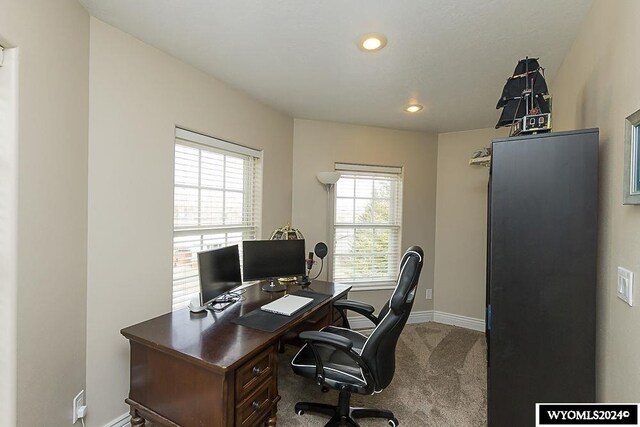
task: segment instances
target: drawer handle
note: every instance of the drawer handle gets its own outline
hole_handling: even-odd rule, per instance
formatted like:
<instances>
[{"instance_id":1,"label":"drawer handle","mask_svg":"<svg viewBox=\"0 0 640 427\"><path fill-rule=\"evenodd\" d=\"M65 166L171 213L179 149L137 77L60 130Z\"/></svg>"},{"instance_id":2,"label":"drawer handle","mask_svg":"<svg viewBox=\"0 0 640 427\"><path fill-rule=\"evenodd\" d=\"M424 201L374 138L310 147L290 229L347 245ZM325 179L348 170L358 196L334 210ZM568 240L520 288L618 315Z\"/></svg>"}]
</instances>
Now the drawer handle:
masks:
<instances>
[{"instance_id":1,"label":"drawer handle","mask_svg":"<svg viewBox=\"0 0 640 427\"><path fill-rule=\"evenodd\" d=\"M262 371L261 368L260 368L256 366L256 367L253 368L252 372L255 377L259 376L260 375Z\"/></svg>"},{"instance_id":2,"label":"drawer handle","mask_svg":"<svg viewBox=\"0 0 640 427\"><path fill-rule=\"evenodd\" d=\"M255 410L259 410L261 406L260 402L259 402L256 400L254 400L251 405L254 409Z\"/></svg>"}]
</instances>

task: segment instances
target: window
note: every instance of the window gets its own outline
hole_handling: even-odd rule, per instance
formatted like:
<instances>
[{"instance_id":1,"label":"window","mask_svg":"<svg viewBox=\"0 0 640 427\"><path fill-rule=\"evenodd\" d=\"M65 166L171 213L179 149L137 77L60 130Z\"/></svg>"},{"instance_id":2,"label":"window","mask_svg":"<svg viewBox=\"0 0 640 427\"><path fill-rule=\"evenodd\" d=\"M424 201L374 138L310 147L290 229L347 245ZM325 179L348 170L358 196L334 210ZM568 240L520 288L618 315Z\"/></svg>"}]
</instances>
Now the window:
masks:
<instances>
[{"instance_id":1,"label":"window","mask_svg":"<svg viewBox=\"0 0 640 427\"><path fill-rule=\"evenodd\" d=\"M197 258L198 252L240 243L244 240L254 239L259 235L262 179L261 152L224 141L176 128L174 190L173 294L173 308L178 309L186 306L191 298L196 297L199 290L199 280Z\"/></svg>"},{"instance_id":2,"label":"window","mask_svg":"<svg viewBox=\"0 0 640 427\"><path fill-rule=\"evenodd\" d=\"M402 220L402 169L397 167L369 166L342 164L336 164L336 170L341 171L341 177L335 187L334 256L333 280L357 284L379 286L395 282L398 271L400 255Z\"/></svg>"}]
</instances>

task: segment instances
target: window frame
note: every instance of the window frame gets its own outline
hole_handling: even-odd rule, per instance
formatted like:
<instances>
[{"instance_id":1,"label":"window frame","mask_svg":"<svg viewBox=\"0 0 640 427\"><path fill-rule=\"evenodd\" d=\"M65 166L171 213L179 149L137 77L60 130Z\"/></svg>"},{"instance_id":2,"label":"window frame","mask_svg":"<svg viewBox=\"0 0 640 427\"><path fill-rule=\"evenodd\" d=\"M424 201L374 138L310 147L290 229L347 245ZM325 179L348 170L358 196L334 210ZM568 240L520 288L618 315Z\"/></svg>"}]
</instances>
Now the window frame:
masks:
<instances>
[{"instance_id":1,"label":"window frame","mask_svg":"<svg viewBox=\"0 0 640 427\"><path fill-rule=\"evenodd\" d=\"M624 160L623 187L623 204L628 205L640 205L640 109L626 118L625 123Z\"/></svg>"},{"instance_id":2,"label":"window frame","mask_svg":"<svg viewBox=\"0 0 640 427\"><path fill-rule=\"evenodd\" d=\"M197 292L191 292L176 298L177 286L192 283L197 274L197 253L192 251L190 260L191 266L195 262L196 274L183 277L175 278L179 273L176 252L180 247L176 245L176 239L193 237L193 242L199 241L200 251L210 249L212 245L206 243L207 235L224 235L224 243L215 247L224 247L234 244L241 244L247 234L251 235L255 238L259 238L261 232L263 176L262 165L264 152L244 146L184 129L176 127L174 146L174 175L173 183L174 201L172 259L172 310L177 310L185 307L189 300L197 295ZM201 160L198 169L198 181L197 185L178 184L176 178L177 155L178 145L224 156L222 161L225 168L228 157L239 158L252 163L246 165L242 173L243 177L242 191L226 188L225 173L223 172L223 184L221 188L214 188L202 184L202 165ZM196 189L198 193L198 211L196 218L201 221L203 199L200 192L204 189L222 192L222 204L226 203L226 194L230 192L241 193L243 197L241 223L247 221L247 213L250 217L249 224L224 224L225 216L223 207L223 223L218 225L209 224L205 225L176 225L176 188ZM229 233L241 233L240 241L229 241ZM252 173L252 177L245 176L248 172ZM187 291L192 287L186 286Z\"/></svg>"},{"instance_id":3,"label":"window frame","mask_svg":"<svg viewBox=\"0 0 640 427\"><path fill-rule=\"evenodd\" d=\"M334 187L333 201L332 236L332 276L330 280L348 284L352 286L352 291L383 290L390 290L395 288L399 265L402 254L403 208L403 193L404 175L402 167L394 166L370 165L343 163L335 163L335 170L347 176L374 176L392 178L391 182L395 183L390 189L392 193L388 200L396 205L390 207L390 215L394 218L387 223L376 223L364 224L337 222L338 204L338 182ZM393 255L397 261L392 267L393 273L381 281L371 277L356 278L352 280L341 278L336 278L336 257L341 255L337 253L337 233L339 229L354 229L390 229L396 231L397 247ZM350 198L354 200L358 199L355 194ZM376 200L374 193L370 200Z\"/></svg>"}]
</instances>

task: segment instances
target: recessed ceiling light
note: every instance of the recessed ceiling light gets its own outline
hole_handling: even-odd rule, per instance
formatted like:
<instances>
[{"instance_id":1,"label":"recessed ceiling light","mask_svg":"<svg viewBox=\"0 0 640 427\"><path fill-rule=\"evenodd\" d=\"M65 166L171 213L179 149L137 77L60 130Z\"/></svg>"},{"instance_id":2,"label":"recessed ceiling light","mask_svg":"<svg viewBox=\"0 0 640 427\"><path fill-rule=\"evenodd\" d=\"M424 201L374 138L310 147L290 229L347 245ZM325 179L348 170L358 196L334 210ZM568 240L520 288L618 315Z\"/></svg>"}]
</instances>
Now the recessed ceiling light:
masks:
<instances>
[{"instance_id":1,"label":"recessed ceiling light","mask_svg":"<svg viewBox=\"0 0 640 427\"><path fill-rule=\"evenodd\" d=\"M359 41L359 46L362 50L367 51L376 51L381 49L385 47L387 41L386 37L380 34L374 33L369 33L361 37Z\"/></svg>"},{"instance_id":2,"label":"recessed ceiling light","mask_svg":"<svg viewBox=\"0 0 640 427\"><path fill-rule=\"evenodd\" d=\"M409 112L410 113L415 113L423 109L423 106L419 104L412 104L405 107L405 111Z\"/></svg>"}]
</instances>

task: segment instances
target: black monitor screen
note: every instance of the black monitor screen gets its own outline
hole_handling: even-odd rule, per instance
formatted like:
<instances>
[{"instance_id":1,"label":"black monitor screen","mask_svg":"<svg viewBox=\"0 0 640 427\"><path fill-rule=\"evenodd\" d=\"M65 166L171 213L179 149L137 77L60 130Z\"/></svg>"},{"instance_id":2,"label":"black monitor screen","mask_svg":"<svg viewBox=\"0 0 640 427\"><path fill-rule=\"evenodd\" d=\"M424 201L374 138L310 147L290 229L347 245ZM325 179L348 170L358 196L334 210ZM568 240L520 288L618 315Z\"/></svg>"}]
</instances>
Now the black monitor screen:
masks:
<instances>
[{"instance_id":1,"label":"black monitor screen","mask_svg":"<svg viewBox=\"0 0 640 427\"><path fill-rule=\"evenodd\" d=\"M198 253L201 297L202 306L210 302L219 296L242 284L241 278L238 245L235 245L227 247Z\"/></svg>"},{"instance_id":2,"label":"black monitor screen","mask_svg":"<svg viewBox=\"0 0 640 427\"><path fill-rule=\"evenodd\" d=\"M243 242L243 280L254 280L294 276L305 274L305 240L254 240Z\"/></svg>"}]
</instances>

